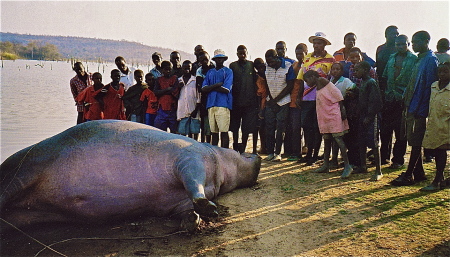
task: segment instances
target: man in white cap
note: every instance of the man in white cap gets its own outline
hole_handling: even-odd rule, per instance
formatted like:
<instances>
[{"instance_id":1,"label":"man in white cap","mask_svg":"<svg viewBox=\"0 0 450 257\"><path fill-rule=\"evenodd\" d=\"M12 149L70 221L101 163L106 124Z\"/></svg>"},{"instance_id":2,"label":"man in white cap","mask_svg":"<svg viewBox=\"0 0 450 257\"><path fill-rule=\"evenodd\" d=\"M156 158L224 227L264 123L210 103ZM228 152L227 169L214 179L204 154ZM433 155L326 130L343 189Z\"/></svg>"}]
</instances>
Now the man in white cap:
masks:
<instances>
[{"instance_id":1,"label":"man in white cap","mask_svg":"<svg viewBox=\"0 0 450 257\"><path fill-rule=\"evenodd\" d=\"M318 72L321 77L327 78L332 65L335 61L334 57L325 51L325 46L331 45L323 32L316 32L314 36L309 37L309 42L313 44L314 51L306 55L297 76L297 80L299 80L300 88L296 103L301 107L302 112L301 115L301 123L304 133L306 146L309 148L305 158L300 159L299 162L306 162L308 166L314 164L318 158L318 153L321 143L321 136L318 127L316 109L316 86L310 87L303 81L303 75L309 70L314 70Z\"/></svg>"},{"instance_id":2,"label":"man in white cap","mask_svg":"<svg viewBox=\"0 0 450 257\"><path fill-rule=\"evenodd\" d=\"M220 132L221 147L225 148L229 148L229 138L228 134L230 123L230 111L232 108L232 94L233 74L232 70L224 66L224 63L228 58L223 50L219 49L214 51L214 56L212 59L216 64L215 68L209 70L207 73L202 86L202 93L208 93L206 107L208 110L209 123L212 135L212 145L218 145L219 139L219 134Z\"/></svg>"}]
</instances>

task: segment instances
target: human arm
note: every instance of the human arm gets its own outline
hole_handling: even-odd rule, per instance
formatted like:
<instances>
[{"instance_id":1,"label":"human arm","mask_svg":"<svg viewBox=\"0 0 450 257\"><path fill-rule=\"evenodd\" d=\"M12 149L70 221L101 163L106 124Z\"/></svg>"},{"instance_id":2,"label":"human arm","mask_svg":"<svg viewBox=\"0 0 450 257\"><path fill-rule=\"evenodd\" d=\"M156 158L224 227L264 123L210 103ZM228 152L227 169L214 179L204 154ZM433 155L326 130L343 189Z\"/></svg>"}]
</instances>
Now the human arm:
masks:
<instances>
[{"instance_id":1,"label":"human arm","mask_svg":"<svg viewBox=\"0 0 450 257\"><path fill-rule=\"evenodd\" d=\"M344 102L342 101L340 101L339 104L341 114L341 118L342 120L346 120L347 119L347 115L346 110L344 104Z\"/></svg>"},{"instance_id":2,"label":"human arm","mask_svg":"<svg viewBox=\"0 0 450 257\"><path fill-rule=\"evenodd\" d=\"M298 83L299 85L299 90L296 101L296 104L298 108L301 108L301 104L303 99L304 85L304 81L302 80L296 79L294 83Z\"/></svg>"}]
</instances>

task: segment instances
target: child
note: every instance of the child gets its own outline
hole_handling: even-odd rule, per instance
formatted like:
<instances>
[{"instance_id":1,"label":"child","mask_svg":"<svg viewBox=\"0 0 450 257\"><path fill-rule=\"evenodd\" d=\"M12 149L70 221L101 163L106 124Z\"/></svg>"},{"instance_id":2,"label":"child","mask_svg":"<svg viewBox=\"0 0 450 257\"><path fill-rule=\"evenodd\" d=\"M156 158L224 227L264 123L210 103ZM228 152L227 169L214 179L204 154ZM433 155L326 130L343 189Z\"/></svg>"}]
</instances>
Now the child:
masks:
<instances>
[{"instance_id":1,"label":"child","mask_svg":"<svg viewBox=\"0 0 450 257\"><path fill-rule=\"evenodd\" d=\"M156 117L154 122L154 126L166 132L168 127L171 133L177 133L177 98L179 94L179 86L178 79L176 75L170 75L172 70L172 63L168 61L163 61L161 64L162 72L163 76L158 78L157 78L154 90L154 94L158 97L158 109Z\"/></svg>"},{"instance_id":2,"label":"child","mask_svg":"<svg viewBox=\"0 0 450 257\"><path fill-rule=\"evenodd\" d=\"M153 91L154 89L155 79L153 74L148 72L145 76L145 81L147 85L147 87L142 93L140 99L141 102L143 102L143 106L148 106L146 107L145 118L145 124L147 125L154 126L154 120L155 120L158 107L158 100Z\"/></svg>"},{"instance_id":3,"label":"child","mask_svg":"<svg viewBox=\"0 0 450 257\"><path fill-rule=\"evenodd\" d=\"M267 90L268 87L265 75L266 68L266 64L262 58L258 58L254 60L254 67L256 71L257 77L256 81L257 89L257 93L259 100L258 126L260 141L260 154L266 154L266 138L264 118L264 110L266 102L266 99L268 95ZM255 142L257 139L255 135Z\"/></svg>"},{"instance_id":4,"label":"child","mask_svg":"<svg viewBox=\"0 0 450 257\"><path fill-rule=\"evenodd\" d=\"M363 59L362 53L360 49L356 47L353 47L350 51L349 60L350 60L344 68L344 76L347 77L355 83L357 87L359 87L361 83L361 79L357 78L355 75L355 65L360 62L364 60ZM376 81L378 81L377 75L375 69L371 68L369 72L369 77L373 78ZM346 68L348 68L348 76L346 76Z\"/></svg>"},{"instance_id":5,"label":"child","mask_svg":"<svg viewBox=\"0 0 450 257\"><path fill-rule=\"evenodd\" d=\"M378 143L378 115L382 108L382 104L381 93L377 83L374 79L370 77L370 70L372 68L368 62L364 61L355 65L355 76L362 81L359 89L358 102L359 119L358 122L358 140L360 159L360 166L357 170L358 173L366 173L367 171L366 161L367 157L366 148L368 147L373 149L376 168L375 174L372 176L371 180L376 181L382 179L381 166L381 162Z\"/></svg>"},{"instance_id":6,"label":"child","mask_svg":"<svg viewBox=\"0 0 450 257\"><path fill-rule=\"evenodd\" d=\"M212 59L216 62L216 67L208 71L202 85L202 93L207 93L207 106L209 121L212 137L212 145L218 145L219 139L219 132L220 134L221 147L229 149L229 138L228 134L230 122L230 111L232 108L232 92L233 74L232 70L224 66L224 63L228 58L223 50L218 49L214 51L214 56Z\"/></svg>"},{"instance_id":7,"label":"child","mask_svg":"<svg viewBox=\"0 0 450 257\"><path fill-rule=\"evenodd\" d=\"M200 141L202 142L211 143L211 133L209 125L208 114L206 107L207 101L207 94L201 92L202 85L208 71L216 66L210 61L210 55L205 51L203 51L198 54L198 58L200 67L197 69L196 76L196 83L198 91L201 93L201 97L200 106L201 128Z\"/></svg>"},{"instance_id":8,"label":"child","mask_svg":"<svg viewBox=\"0 0 450 257\"><path fill-rule=\"evenodd\" d=\"M123 99L124 105L126 109L126 116L128 120L135 122L143 123L144 119L142 102L140 100L142 93L147 87L146 83L142 83L144 74L142 70L134 70L134 79L136 80L136 84L130 87L125 93L122 99Z\"/></svg>"},{"instance_id":9,"label":"child","mask_svg":"<svg viewBox=\"0 0 450 257\"><path fill-rule=\"evenodd\" d=\"M449 62L438 65L438 75L439 81L434 82L431 87L431 91L429 113L426 130L422 145L424 148L432 150L434 153L436 165L436 174L433 182L429 185L421 189L421 191L436 191L448 185L445 185L444 176L444 171L446 164L447 156L446 151L450 149L450 107L449 103L450 95L450 64ZM446 182L450 182L448 178Z\"/></svg>"},{"instance_id":10,"label":"child","mask_svg":"<svg viewBox=\"0 0 450 257\"><path fill-rule=\"evenodd\" d=\"M86 121L97 120L103 119L102 104L94 97L99 93L103 87L102 80L102 75L96 71L94 74L92 74L93 85L88 87L79 94L76 99L78 104L85 106L84 111L84 117Z\"/></svg>"},{"instance_id":11,"label":"child","mask_svg":"<svg viewBox=\"0 0 450 257\"><path fill-rule=\"evenodd\" d=\"M200 132L199 108L200 104L200 94L196 87L196 78L191 74L192 64L189 60L183 62L181 68L184 74L177 80L181 86L180 93L178 101L177 116L177 120L179 121L178 132L182 135L187 135L192 138L196 140L198 139L198 135Z\"/></svg>"},{"instance_id":12,"label":"child","mask_svg":"<svg viewBox=\"0 0 450 257\"><path fill-rule=\"evenodd\" d=\"M124 88L124 84L120 82L121 76L121 72L117 69L113 69L111 72L111 76L112 82L104 86L99 94L97 99L103 99L104 105L103 114L104 112L104 119L111 119L126 120L126 118L122 98L124 94L125 90Z\"/></svg>"},{"instance_id":13,"label":"child","mask_svg":"<svg viewBox=\"0 0 450 257\"><path fill-rule=\"evenodd\" d=\"M158 52L156 52L152 54L152 62L153 62L155 66L154 68L150 70L150 73L152 73L155 79L156 79L162 76L162 69L161 65L162 59L162 55Z\"/></svg>"},{"instance_id":14,"label":"child","mask_svg":"<svg viewBox=\"0 0 450 257\"><path fill-rule=\"evenodd\" d=\"M343 101L344 99L340 90L336 87L328 80L319 76L318 71L310 70L304 74L304 80L310 87L315 86L317 87L316 101L316 111L319 128L324 140L324 162L322 166L314 171L318 173L328 173L330 169L329 164L329 160L331 149L332 140L334 139L341 151L345 166L344 170L340 178L348 178L353 170L348 161L348 158L346 152L346 147L343 140L343 135L349 129L346 117L345 110L343 107Z\"/></svg>"},{"instance_id":15,"label":"child","mask_svg":"<svg viewBox=\"0 0 450 257\"><path fill-rule=\"evenodd\" d=\"M347 89L354 87L354 84L350 79L343 77L344 69L344 65L340 62L336 62L332 64L330 73L331 77L331 82L339 89L342 94L343 97L345 97ZM332 156L330 164L330 168L337 168L338 166L338 158L339 146L333 142L332 143ZM356 164L356 162L351 162L353 161L349 160L351 164ZM345 103L345 98L344 101Z\"/></svg>"}]
</instances>

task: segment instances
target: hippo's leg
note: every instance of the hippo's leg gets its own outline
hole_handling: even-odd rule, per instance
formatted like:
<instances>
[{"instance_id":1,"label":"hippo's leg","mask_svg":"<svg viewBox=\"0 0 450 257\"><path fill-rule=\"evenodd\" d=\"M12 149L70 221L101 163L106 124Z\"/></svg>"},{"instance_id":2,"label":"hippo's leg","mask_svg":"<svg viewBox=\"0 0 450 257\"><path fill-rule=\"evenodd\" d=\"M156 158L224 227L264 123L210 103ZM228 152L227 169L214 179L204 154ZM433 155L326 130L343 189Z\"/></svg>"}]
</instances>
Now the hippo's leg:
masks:
<instances>
[{"instance_id":1,"label":"hippo's leg","mask_svg":"<svg viewBox=\"0 0 450 257\"><path fill-rule=\"evenodd\" d=\"M213 217L218 217L217 207L215 204L207 199L205 193L205 186L206 174L205 165L201 157L193 155L195 156L184 156L178 159L178 169L180 178L188 194L194 205L194 210L199 214L204 216Z\"/></svg>"}]
</instances>

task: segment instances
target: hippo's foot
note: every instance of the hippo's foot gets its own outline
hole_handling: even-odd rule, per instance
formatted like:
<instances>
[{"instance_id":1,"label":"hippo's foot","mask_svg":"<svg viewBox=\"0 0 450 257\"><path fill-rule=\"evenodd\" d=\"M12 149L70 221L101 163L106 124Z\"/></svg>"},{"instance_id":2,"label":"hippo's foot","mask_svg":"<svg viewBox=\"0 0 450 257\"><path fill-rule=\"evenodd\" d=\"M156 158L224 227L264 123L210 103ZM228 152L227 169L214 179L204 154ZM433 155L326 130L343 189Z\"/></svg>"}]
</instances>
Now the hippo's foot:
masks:
<instances>
[{"instance_id":1,"label":"hippo's foot","mask_svg":"<svg viewBox=\"0 0 450 257\"><path fill-rule=\"evenodd\" d=\"M190 233L194 233L198 228L201 220L199 215L193 211L189 211L187 215L183 216L181 221L180 228L182 230L186 230Z\"/></svg>"},{"instance_id":2,"label":"hippo's foot","mask_svg":"<svg viewBox=\"0 0 450 257\"><path fill-rule=\"evenodd\" d=\"M218 215L217 206L212 202L205 198L197 198L193 200L194 208L195 212L199 214L200 215L210 217L217 217Z\"/></svg>"}]
</instances>

